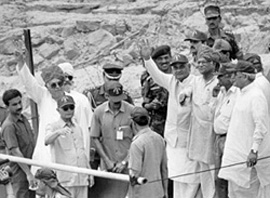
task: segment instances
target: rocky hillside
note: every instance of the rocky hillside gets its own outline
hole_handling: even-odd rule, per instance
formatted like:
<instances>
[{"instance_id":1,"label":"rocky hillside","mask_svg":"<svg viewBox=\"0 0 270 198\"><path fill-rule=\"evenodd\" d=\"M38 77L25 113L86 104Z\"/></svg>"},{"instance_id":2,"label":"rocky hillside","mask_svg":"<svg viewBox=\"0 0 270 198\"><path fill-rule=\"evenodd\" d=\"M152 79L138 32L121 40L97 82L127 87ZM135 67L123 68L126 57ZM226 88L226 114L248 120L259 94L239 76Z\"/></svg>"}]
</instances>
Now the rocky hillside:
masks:
<instances>
[{"instance_id":1,"label":"rocky hillside","mask_svg":"<svg viewBox=\"0 0 270 198\"><path fill-rule=\"evenodd\" d=\"M202 10L205 4L211 2L206 0L91 0L20 0L0 0L0 22L1 26L0 33L0 95L7 88L14 87L23 90L16 75L13 55L14 49L13 40L23 39L23 29L27 28L31 29L34 61L37 74L40 69L49 65L64 62L71 62L76 67L76 89L81 91L88 87L92 87L102 83L101 67L105 62L114 61L126 67L121 81L134 98L140 98L139 76L143 70L136 46L139 38L148 38L154 46L162 44L168 44L172 46L174 52L188 53L188 43L182 41L189 30L195 28L205 31L206 29ZM218 1L213 1L221 6L224 28L231 30L235 35L240 45L245 52L255 52L261 54L265 63L269 59L268 44L270 40L270 0L234 0Z\"/></svg>"}]
</instances>

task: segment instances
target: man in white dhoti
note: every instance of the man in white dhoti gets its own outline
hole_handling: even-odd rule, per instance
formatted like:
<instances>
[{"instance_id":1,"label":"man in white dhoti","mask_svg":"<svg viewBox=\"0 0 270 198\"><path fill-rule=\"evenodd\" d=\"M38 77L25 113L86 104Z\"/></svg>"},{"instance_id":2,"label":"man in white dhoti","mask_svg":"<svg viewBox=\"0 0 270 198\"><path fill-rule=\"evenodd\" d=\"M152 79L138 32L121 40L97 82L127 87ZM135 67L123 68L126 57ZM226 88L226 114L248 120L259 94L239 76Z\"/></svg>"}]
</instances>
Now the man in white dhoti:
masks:
<instances>
[{"instance_id":1,"label":"man in white dhoti","mask_svg":"<svg viewBox=\"0 0 270 198\"><path fill-rule=\"evenodd\" d=\"M222 160L222 166L226 166L232 164L247 161L241 165L232 166L228 168L221 169L219 173L219 177L228 180L229 184L229 198L267 198L270 194L270 160L269 158L258 161L258 158L269 156L270 150L269 115L267 105L267 101L263 93L253 82L255 79L255 69L251 63L244 61L238 61L236 68L234 69L235 75L234 77L235 81L234 85L240 88L240 93L237 99L233 110L230 124L228 130L224 153Z\"/></svg>"}]
</instances>

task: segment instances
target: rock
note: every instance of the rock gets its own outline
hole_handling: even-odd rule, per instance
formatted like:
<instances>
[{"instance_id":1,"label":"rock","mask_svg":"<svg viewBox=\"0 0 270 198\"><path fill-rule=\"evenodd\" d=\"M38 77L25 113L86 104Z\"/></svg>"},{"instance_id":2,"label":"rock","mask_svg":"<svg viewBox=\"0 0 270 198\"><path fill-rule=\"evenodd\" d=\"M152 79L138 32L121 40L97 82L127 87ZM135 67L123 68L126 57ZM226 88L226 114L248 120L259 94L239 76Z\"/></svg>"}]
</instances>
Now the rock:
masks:
<instances>
[{"instance_id":1,"label":"rock","mask_svg":"<svg viewBox=\"0 0 270 198\"><path fill-rule=\"evenodd\" d=\"M13 54L15 50L15 45L14 47L12 38L5 38L1 40L0 41L0 45L1 45L0 49L0 53L6 55L11 55Z\"/></svg>"},{"instance_id":2,"label":"rock","mask_svg":"<svg viewBox=\"0 0 270 198\"><path fill-rule=\"evenodd\" d=\"M100 51L101 49L108 48L117 42L116 41L115 37L112 34L105 30L101 29L100 29L92 33L90 33L87 37L87 42L88 46L92 46L92 47L96 48L96 51Z\"/></svg>"},{"instance_id":3,"label":"rock","mask_svg":"<svg viewBox=\"0 0 270 198\"><path fill-rule=\"evenodd\" d=\"M33 55L33 61L35 66L37 66L41 64L44 60L45 59L38 54L34 54L36 55Z\"/></svg>"},{"instance_id":4,"label":"rock","mask_svg":"<svg viewBox=\"0 0 270 198\"><path fill-rule=\"evenodd\" d=\"M76 45L76 41L72 40L73 39L69 39L65 41L64 44L64 48L65 56L68 60L72 60L74 59L80 55L80 51L78 46Z\"/></svg>"},{"instance_id":5,"label":"rock","mask_svg":"<svg viewBox=\"0 0 270 198\"><path fill-rule=\"evenodd\" d=\"M92 32L98 30L100 27L101 22L100 20L88 21L89 20L85 21L85 20L83 21L76 21L76 29L80 32L84 32L84 33L88 32Z\"/></svg>"},{"instance_id":6,"label":"rock","mask_svg":"<svg viewBox=\"0 0 270 198\"><path fill-rule=\"evenodd\" d=\"M45 58L47 59L51 59L54 56L59 52L60 48L57 44L52 44L52 45L45 43L39 48L40 55Z\"/></svg>"},{"instance_id":7,"label":"rock","mask_svg":"<svg viewBox=\"0 0 270 198\"><path fill-rule=\"evenodd\" d=\"M61 32L61 36L64 38L66 38L74 34L75 30L75 28L73 27L64 27Z\"/></svg>"}]
</instances>

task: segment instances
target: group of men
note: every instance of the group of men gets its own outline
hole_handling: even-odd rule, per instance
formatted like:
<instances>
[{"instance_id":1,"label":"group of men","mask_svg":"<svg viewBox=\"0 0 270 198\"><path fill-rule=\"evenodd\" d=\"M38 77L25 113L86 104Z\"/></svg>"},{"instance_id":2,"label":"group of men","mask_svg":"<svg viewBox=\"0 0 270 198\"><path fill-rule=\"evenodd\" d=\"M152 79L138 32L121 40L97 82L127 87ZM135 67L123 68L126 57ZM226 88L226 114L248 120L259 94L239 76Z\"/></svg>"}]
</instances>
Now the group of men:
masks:
<instances>
[{"instance_id":1,"label":"group of men","mask_svg":"<svg viewBox=\"0 0 270 198\"><path fill-rule=\"evenodd\" d=\"M32 132L29 122L22 114L22 94L16 89L7 90L3 96L3 101L8 110L8 115L2 125L0 146L4 147L8 153L15 156L29 158L45 162L53 162L68 165L130 175L131 181L129 185L117 185L114 193L106 196L119 198L123 194L131 198L147 197L192 198L266 198L270 193L270 147L269 143L270 105L270 83L264 75L261 59L256 53L242 53L232 33L225 32L220 26L221 18L220 8L215 5L208 5L204 10L208 30L207 34L195 29L185 40L190 42L191 61L183 54L172 55L170 46L164 45L153 48L145 40L141 44L141 54L146 71L141 75L142 96L143 100L142 107L134 107L133 101L120 82L123 67L113 63L103 65L103 74L104 84L93 89L88 89L82 94L72 90L74 79L74 70L71 64L65 63L45 68L41 74L44 83L38 82L31 74L22 54L17 54L18 65L17 70L28 95L38 105L40 121L38 135ZM34 197L35 193L27 187L38 188L37 193L45 189L44 182L37 181L42 177L27 165L23 164L11 163L13 174L12 186L16 197ZM67 192L60 196L68 196L84 198L88 196L88 186L94 186L93 177L81 174L57 171L58 180ZM135 178L146 177L149 183L139 186ZM53 172L45 170L44 174L56 179ZM52 191L48 190L53 198Z\"/></svg>"}]
</instances>

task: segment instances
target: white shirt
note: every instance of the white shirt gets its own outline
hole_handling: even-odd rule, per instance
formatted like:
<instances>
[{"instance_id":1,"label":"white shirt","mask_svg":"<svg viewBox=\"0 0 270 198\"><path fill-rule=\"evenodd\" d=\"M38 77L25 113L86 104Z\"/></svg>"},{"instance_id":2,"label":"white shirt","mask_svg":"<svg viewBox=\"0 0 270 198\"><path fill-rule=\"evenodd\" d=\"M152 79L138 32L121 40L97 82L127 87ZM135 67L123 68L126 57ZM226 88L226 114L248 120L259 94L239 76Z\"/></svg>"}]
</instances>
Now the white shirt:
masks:
<instances>
[{"instance_id":1,"label":"white shirt","mask_svg":"<svg viewBox=\"0 0 270 198\"><path fill-rule=\"evenodd\" d=\"M239 92L239 89L236 87L232 86L227 92L225 89L220 91L219 95L218 95L216 108L215 112L214 125L214 130L216 134L225 134L227 133L231 117L232 110L233 110L236 99Z\"/></svg>"},{"instance_id":2,"label":"white shirt","mask_svg":"<svg viewBox=\"0 0 270 198\"><path fill-rule=\"evenodd\" d=\"M233 110L227 135L222 163L223 166L246 161L251 149L258 149L258 154L259 158L269 156L270 152L269 116L266 99L260 89L253 83L252 83L242 89L238 96ZM219 177L232 181L243 187L250 187L250 178L251 168L247 167L246 163L243 164L226 168L220 170ZM262 160L259 160L255 166L261 186L270 184L270 158Z\"/></svg>"},{"instance_id":3,"label":"white shirt","mask_svg":"<svg viewBox=\"0 0 270 198\"><path fill-rule=\"evenodd\" d=\"M45 145L45 127L50 123L57 121L61 117L57 111L57 103L52 97L50 93L45 86L39 84L36 78L31 74L29 69L26 64L20 69L16 68L22 83L25 85L26 92L29 97L36 103L38 107L39 119L39 128L36 146L33 155L32 159L41 161L42 162L51 162L51 157L50 148ZM89 116L84 115L85 110L76 110L84 107L81 105L77 105L75 109L75 114L74 116L77 121L83 130L85 143L88 146L90 141L85 132L89 130L88 129L89 125L81 125L80 120L76 119L85 116L90 118L92 115L92 111L89 111ZM37 169L39 167L32 167L33 174ZM76 104L80 104L80 102L76 100L76 95L74 98ZM78 116L78 112L81 112L82 114ZM70 94L72 97L74 95Z\"/></svg>"},{"instance_id":4,"label":"white shirt","mask_svg":"<svg viewBox=\"0 0 270 198\"><path fill-rule=\"evenodd\" d=\"M204 79L202 75L196 77L192 85L192 91L191 89L192 97L192 119L190 132L188 146L188 155L191 159L209 164L214 164L214 157L213 153L214 147L215 135L213 131L213 127L214 111L216 102L216 98L212 96L213 88L218 84L218 80L215 76L207 82Z\"/></svg>"},{"instance_id":5,"label":"white shirt","mask_svg":"<svg viewBox=\"0 0 270 198\"><path fill-rule=\"evenodd\" d=\"M268 110L270 114L270 84L268 80L266 78L262 73L263 72L260 72L256 74L256 79L254 80L254 84L259 88L261 89L267 100L268 106Z\"/></svg>"}]
</instances>

